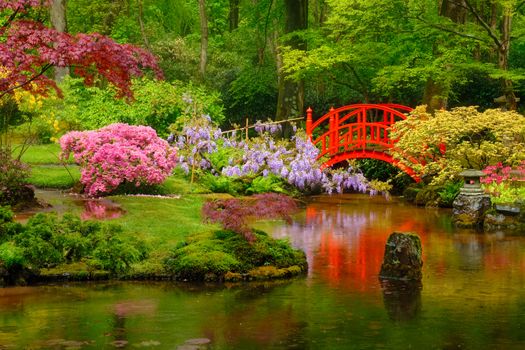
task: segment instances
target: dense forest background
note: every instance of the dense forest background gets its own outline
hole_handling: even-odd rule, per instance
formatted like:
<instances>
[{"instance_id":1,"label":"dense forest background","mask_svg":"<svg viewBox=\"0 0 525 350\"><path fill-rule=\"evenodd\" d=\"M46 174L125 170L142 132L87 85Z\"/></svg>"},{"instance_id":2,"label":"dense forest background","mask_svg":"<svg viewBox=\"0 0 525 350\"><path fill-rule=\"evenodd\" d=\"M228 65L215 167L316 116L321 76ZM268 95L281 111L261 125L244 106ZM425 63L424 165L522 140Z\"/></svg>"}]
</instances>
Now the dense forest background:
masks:
<instances>
[{"instance_id":1,"label":"dense forest background","mask_svg":"<svg viewBox=\"0 0 525 350\"><path fill-rule=\"evenodd\" d=\"M149 49L158 57L167 83L188 86L223 106L221 122L226 125L269 118L284 119L303 115L306 107L311 106L317 116L322 115L332 106L363 102L391 102L414 106L426 103L431 110L466 105L476 105L483 109L494 107L518 109L525 76L525 1L500 0L75 0L54 0L50 18L54 26L71 33L96 32L109 36L121 43L132 43ZM154 98L169 100L168 91L162 84L141 81L142 90L157 91ZM86 102L86 92L79 92L79 86L69 82L64 92L76 92L76 105ZM106 101L110 98L103 82L98 82L97 98Z\"/></svg>"}]
</instances>

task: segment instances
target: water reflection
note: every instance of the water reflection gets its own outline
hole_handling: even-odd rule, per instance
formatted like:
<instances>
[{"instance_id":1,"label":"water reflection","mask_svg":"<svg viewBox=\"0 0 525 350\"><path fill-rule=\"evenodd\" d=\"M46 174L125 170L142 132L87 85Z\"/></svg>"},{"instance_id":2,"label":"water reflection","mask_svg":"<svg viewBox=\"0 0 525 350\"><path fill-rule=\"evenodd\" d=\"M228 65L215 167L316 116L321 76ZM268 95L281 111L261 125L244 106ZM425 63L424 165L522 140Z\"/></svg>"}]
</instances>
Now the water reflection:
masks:
<instances>
[{"instance_id":1,"label":"water reflection","mask_svg":"<svg viewBox=\"0 0 525 350\"><path fill-rule=\"evenodd\" d=\"M109 200L105 199L84 199L75 201L79 206L83 205L83 210L80 215L83 220L90 220L95 219L99 220L108 219L114 219L122 216L125 212L119 205Z\"/></svg>"},{"instance_id":2,"label":"water reflection","mask_svg":"<svg viewBox=\"0 0 525 350\"><path fill-rule=\"evenodd\" d=\"M421 292L422 286L421 282L410 282L381 279L380 281L382 289L384 306L391 320L396 321L408 321L413 319L418 316L421 310Z\"/></svg>"},{"instance_id":3,"label":"water reflection","mask_svg":"<svg viewBox=\"0 0 525 350\"><path fill-rule=\"evenodd\" d=\"M421 238L423 248L424 274L428 279L451 277L459 271L478 273L478 278L494 277L492 272L507 269L509 273L518 274L520 279L525 278L525 254L523 237L508 237L501 234L481 234L471 230L455 230L452 225L449 213L445 210L434 209L430 210L405 206L401 203L388 203L381 199L370 199L358 196L318 197L307 205L304 215L299 216L289 225L263 227L279 238L289 238L293 245L305 251L309 264L309 277L327 280L329 284L367 293L377 288L373 281L377 280L384 252L384 246L389 234L395 231L408 232L416 232ZM473 276L458 274L459 281Z\"/></svg>"},{"instance_id":4,"label":"water reflection","mask_svg":"<svg viewBox=\"0 0 525 350\"><path fill-rule=\"evenodd\" d=\"M525 237L477 233L473 231L454 229L447 211L416 208L398 202L352 195L315 198L290 226L280 221L262 223L260 228L279 237L286 238L306 251L311 266L308 277L275 283L235 284L108 283L0 289L0 347L45 349L72 346L88 349L113 348L119 344L128 348L188 349L198 346L213 349L350 349L377 348L400 349L414 348L525 349ZM416 231L422 238L424 258L422 289L379 283L378 276L388 235L394 231Z\"/></svg>"},{"instance_id":5,"label":"water reflection","mask_svg":"<svg viewBox=\"0 0 525 350\"><path fill-rule=\"evenodd\" d=\"M149 316L151 317L156 314L157 308L157 304L154 300L148 299L140 299L138 300L126 300L120 301L114 304L112 310L113 319L112 326L112 331L105 334L107 336L111 336L114 340L110 343L117 348L125 347L129 344L128 333L126 326L126 322L127 318L137 316Z\"/></svg>"},{"instance_id":6,"label":"water reflection","mask_svg":"<svg viewBox=\"0 0 525 350\"><path fill-rule=\"evenodd\" d=\"M116 203L108 199L102 198L89 198L78 195L55 190L36 190L35 194L39 201L47 204L41 207L19 212L15 214L15 220L21 222L25 222L31 217L40 212L55 212L60 215L71 211L78 214L84 220L90 220L95 219L100 220L115 219L125 214L125 211Z\"/></svg>"}]
</instances>

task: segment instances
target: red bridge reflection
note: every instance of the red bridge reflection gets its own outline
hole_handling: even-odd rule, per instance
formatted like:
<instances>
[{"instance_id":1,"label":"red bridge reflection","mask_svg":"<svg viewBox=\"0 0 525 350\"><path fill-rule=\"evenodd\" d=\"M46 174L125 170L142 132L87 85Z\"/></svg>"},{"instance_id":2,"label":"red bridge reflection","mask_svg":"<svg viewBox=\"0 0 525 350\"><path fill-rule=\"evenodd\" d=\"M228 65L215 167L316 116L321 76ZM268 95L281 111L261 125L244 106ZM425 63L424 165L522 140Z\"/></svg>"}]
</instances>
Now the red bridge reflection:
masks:
<instances>
[{"instance_id":1,"label":"red bridge reflection","mask_svg":"<svg viewBox=\"0 0 525 350\"><path fill-rule=\"evenodd\" d=\"M383 257L385 244L388 237L393 231L416 232L421 238L423 246L424 275L439 279L458 271L470 271L497 279L497 274L510 269L525 280L525 253L522 242L503 238L497 235L481 234L470 231L454 230L450 225L450 215L447 211L412 207L357 195L346 196L322 197L307 206L304 218L275 231L274 235L281 237L289 237L293 244L305 251L309 262L310 278L320 278L340 288L364 291L378 288L377 280ZM461 279L470 278L466 275L460 275Z\"/></svg>"}]
</instances>

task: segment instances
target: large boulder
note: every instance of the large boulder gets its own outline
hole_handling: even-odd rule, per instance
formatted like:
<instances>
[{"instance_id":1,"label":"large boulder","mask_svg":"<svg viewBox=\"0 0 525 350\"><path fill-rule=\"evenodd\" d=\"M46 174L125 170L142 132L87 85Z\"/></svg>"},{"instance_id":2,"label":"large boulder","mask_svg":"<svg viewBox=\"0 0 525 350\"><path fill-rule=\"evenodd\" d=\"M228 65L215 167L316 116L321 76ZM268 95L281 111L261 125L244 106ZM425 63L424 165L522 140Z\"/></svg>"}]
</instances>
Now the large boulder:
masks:
<instances>
[{"instance_id":1,"label":"large boulder","mask_svg":"<svg viewBox=\"0 0 525 350\"><path fill-rule=\"evenodd\" d=\"M490 197L487 195L468 195L460 193L453 202L453 215L455 224L460 227L482 227L484 219L487 212L491 207Z\"/></svg>"},{"instance_id":2,"label":"large boulder","mask_svg":"<svg viewBox=\"0 0 525 350\"><path fill-rule=\"evenodd\" d=\"M389 279L411 281L418 281L422 279L422 248L421 241L418 235L414 233L393 232L388 239L385 248L385 252L380 274L380 279Z\"/></svg>"}]
</instances>

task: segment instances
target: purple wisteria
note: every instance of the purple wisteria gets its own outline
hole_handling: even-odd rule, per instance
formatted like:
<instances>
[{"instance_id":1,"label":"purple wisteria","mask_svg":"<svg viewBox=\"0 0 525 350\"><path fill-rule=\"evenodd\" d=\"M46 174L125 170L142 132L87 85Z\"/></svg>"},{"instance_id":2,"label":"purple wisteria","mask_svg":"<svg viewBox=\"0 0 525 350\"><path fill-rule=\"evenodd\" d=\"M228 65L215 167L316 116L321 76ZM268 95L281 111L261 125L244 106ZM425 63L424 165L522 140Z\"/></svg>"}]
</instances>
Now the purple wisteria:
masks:
<instances>
[{"instance_id":1,"label":"purple wisteria","mask_svg":"<svg viewBox=\"0 0 525 350\"><path fill-rule=\"evenodd\" d=\"M304 131L298 129L291 140L277 140L271 135L281 128L276 124L264 124L260 122L254 127L259 136L244 140L238 140L235 133L227 135L211 123L210 119L204 116L192 120L177 137L177 146L179 150L179 165L187 172L191 169L210 170L216 176L222 175L227 177L240 178L246 177L252 179L258 176L266 177L271 175L281 178L289 184L304 192L313 191L322 191L330 194L334 192L341 193L346 189L364 192L373 192L364 176L351 167L345 170L321 169L318 157L319 151L309 140ZM211 154L219 150L229 155L228 165L218 166L210 163Z\"/></svg>"},{"instance_id":2,"label":"purple wisteria","mask_svg":"<svg viewBox=\"0 0 525 350\"><path fill-rule=\"evenodd\" d=\"M197 168L206 170L211 168L211 164L207 159L205 155L217 151L218 147L217 143L222 137L222 133L220 129L213 126L210 116L203 115L199 118L193 118L176 137L176 147L180 150L179 155L179 165L187 174L193 168Z\"/></svg>"}]
</instances>

